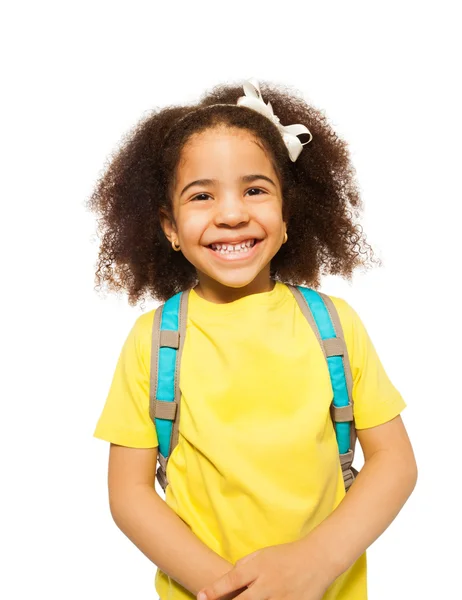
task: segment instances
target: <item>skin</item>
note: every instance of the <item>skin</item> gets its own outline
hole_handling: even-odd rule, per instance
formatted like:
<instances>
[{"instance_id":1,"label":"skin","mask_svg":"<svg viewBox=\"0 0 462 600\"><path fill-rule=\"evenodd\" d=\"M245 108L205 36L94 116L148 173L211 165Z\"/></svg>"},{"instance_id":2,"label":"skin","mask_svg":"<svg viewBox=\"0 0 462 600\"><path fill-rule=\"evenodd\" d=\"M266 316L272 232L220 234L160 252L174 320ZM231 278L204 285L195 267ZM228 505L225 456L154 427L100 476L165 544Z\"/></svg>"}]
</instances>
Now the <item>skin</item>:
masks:
<instances>
[{"instance_id":1,"label":"skin","mask_svg":"<svg viewBox=\"0 0 462 600\"><path fill-rule=\"evenodd\" d=\"M227 128L221 126L193 135L184 146L175 176L172 194L173 220L165 212L161 216L162 228L168 240L178 245L186 258L196 268L199 282L195 290L202 297L215 303L226 303L248 295L272 290L275 282L270 279L270 263L284 241L286 226L282 217L282 198L281 183L270 157L261 144L251 133L241 129ZM250 252L224 256L211 250L209 245L218 242L229 243L257 238L258 242ZM207 184L195 184L183 191L185 187L201 178L215 181ZM272 181L260 177L246 181L242 179L253 175L263 175Z\"/></svg>"}]
</instances>

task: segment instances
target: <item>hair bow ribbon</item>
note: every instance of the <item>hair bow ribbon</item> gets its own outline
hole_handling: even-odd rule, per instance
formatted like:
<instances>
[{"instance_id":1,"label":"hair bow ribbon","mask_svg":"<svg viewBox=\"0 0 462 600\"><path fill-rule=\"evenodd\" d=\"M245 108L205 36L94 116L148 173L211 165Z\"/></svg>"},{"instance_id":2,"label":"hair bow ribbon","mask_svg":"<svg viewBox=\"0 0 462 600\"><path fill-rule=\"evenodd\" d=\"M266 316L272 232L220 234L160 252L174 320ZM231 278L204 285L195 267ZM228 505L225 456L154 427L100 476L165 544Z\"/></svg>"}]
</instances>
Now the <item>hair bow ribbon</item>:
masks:
<instances>
[{"instance_id":1,"label":"hair bow ribbon","mask_svg":"<svg viewBox=\"0 0 462 600\"><path fill-rule=\"evenodd\" d=\"M274 122L282 136L291 160L295 162L300 154L304 146L311 141L313 137L310 131L303 124L296 124L284 126L280 123L280 119L276 116L270 103L265 104L262 98L258 82L253 78L246 81L243 85L245 96L240 97L237 101L237 105L247 107L258 112L269 119ZM299 138L300 135L308 135L309 139L303 142Z\"/></svg>"}]
</instances>

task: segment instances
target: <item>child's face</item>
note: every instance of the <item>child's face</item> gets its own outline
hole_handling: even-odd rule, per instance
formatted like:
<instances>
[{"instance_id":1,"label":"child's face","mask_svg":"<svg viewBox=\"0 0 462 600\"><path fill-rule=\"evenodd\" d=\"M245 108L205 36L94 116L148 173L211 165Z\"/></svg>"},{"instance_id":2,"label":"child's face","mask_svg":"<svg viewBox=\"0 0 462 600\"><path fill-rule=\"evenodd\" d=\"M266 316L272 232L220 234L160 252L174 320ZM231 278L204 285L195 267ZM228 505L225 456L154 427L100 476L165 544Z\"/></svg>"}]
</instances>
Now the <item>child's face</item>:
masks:
<instances>
[{"instance_id":1,"label":"child's face","mask_svg":"<svg viewBox=\"0 0 462 600\"><path fill-rule=\"evenodd\" d=\"M281 247L286 229L282 216L282 196L280 182L272 164L264 150L251 133L241 129L221 127L207 130L192 136L183 149L176 175L172 201L175 224L163 220L164 232L170 241L175 240L186 258L197 269L200 288L223 286L230 288L242 288L251 284L252 291L268 288L270 276L270 261ZM232 250L223 252L223 244L227 249L231 244ZM240 251L234 247L245 245Z\"/></svg>"}]
</instances>

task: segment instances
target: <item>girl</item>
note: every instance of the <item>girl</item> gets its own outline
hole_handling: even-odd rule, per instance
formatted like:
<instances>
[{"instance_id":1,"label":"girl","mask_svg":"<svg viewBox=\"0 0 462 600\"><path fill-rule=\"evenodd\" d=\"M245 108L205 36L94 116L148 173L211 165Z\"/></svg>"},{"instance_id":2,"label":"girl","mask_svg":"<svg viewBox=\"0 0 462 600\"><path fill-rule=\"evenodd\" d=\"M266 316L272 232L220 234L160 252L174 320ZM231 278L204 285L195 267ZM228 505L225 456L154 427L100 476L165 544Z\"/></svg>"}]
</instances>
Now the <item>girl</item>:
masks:
<instances>
[{"instance_id":1,"label":"girl","mask_svg":"<svg viewBox=\"0 0 462 600\"><path fill-rule=\"evenodd\" d=\"M163 302L179 291L189 290L186 334L181 365L181 414L178 444L170 457L165 503L154 488L158 440L149 412L151 344L154 309L137 318L123 345L108 396L93 436L110 442L108 487L111 513L117 525L158 568L155 585L161 600L215 600L239 596L243 600L366 600L366 550L392 522L415 487L417 470L412 448L400 415L406 404L388 378L359 316L343 299L331 297L341 321L352 370L355 424L366 462L346 495L330 413L332 389L324 357L287 284L317 286L325 272L350 278L354 269L371 264L375 259L356 222L361 204L346 144L334 133L322 113L283 89L249 80L242 87L218 86L196 105L161 109L139 123L110 164L88 203L99 215L103 234L96 280L116 290L125 289L133 306L145 293Z\"/></svg>"}]
</instances>

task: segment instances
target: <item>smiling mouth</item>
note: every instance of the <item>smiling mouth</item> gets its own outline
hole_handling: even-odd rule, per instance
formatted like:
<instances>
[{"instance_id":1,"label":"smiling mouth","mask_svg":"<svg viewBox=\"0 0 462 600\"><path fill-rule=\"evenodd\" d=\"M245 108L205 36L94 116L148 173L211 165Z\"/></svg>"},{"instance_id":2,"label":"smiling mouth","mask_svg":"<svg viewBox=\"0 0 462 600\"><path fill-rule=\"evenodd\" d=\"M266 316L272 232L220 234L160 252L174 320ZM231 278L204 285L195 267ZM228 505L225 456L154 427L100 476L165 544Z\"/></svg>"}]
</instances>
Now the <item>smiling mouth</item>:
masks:
<instances>
[{"instance_id":1,"label":"smiling mouth","mask_svg":"<svg viewBox=\"0 0 462 600\"><path fill-rule=\"evenodd\" d=\"M259 240L254 239L250 239L236 244L222 243L214 243L208 246L212 250L218 253L223 254L235 254L246 253L257 244Z\"/></svg>"}]
</instances>

